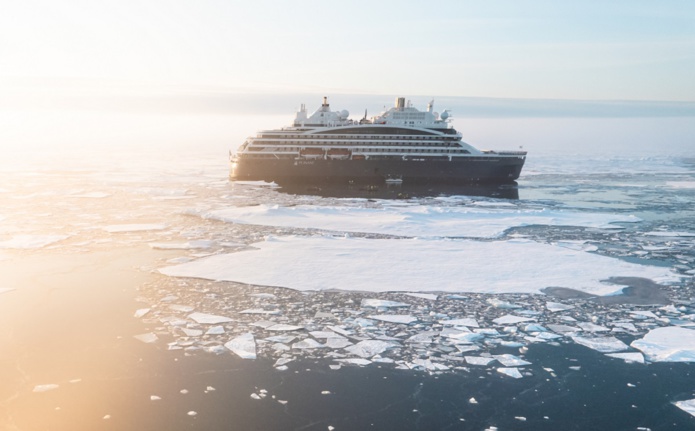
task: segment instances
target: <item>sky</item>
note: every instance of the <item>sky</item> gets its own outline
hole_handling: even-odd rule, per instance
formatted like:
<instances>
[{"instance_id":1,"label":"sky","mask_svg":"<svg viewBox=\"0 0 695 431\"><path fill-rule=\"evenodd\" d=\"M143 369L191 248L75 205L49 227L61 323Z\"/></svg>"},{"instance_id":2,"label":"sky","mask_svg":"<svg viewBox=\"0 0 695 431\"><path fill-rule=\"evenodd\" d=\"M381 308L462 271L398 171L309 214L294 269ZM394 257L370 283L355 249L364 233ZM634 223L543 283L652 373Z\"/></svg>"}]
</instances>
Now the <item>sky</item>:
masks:
<instances>
[{"instance_id":1,"label":"sky","mask_svg":"<svg viewBox=\"0 0 695 431\"><path fill-rule=\"evenodd\" d=\"M24 94L105 93L109 94L206 92L267 93L393 94L543 99L695 101L695 1L654 0L561 2L549 0L440 1L432 3L417 1L272 1L70 0L30 0L4 3L0 21L0 89L6 98Z\"/></svg>"}]
</instances>

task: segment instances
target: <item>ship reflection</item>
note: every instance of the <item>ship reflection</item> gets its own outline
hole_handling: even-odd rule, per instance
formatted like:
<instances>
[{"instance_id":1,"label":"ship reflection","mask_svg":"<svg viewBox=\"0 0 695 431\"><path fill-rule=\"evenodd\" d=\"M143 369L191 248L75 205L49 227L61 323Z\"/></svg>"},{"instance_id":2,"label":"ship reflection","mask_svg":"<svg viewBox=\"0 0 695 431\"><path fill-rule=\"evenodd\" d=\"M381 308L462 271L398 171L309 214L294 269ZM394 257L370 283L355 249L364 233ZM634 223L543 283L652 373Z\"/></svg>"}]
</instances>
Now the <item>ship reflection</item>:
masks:
<instances>
[{"instance_id":1,"label":"ship reflection","mask_svg":"<svg viewBox=\"0 0 695 431\"><path fill-rule=\"evenodd\" d=\"M458 195L519 200L518 186L516 182L501 184L471 184L461 185L443 184L373 183L329 183L307 182L299 183L293 182L291 183L278 183L280 192L289 194L302 195L310 195L324 197L351 198L400 199L405 199L419 197L450 196Z\"/></svg>"}]
</instances>

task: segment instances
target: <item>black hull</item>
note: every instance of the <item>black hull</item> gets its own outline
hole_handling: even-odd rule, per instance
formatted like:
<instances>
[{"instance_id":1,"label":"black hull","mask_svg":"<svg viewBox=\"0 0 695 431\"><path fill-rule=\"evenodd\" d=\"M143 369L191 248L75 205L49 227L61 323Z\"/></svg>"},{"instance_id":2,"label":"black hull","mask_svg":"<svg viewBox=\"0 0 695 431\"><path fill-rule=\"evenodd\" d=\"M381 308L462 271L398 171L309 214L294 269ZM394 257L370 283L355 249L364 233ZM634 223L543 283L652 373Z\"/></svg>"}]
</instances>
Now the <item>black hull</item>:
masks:
<instances>
[{"instance_id":1,"label":"black hull","mask_svg":"<svg viewBox=\"0 0 695 431\"><path fill-rule=\"evenodd\" d=\"M230 178L234 180L256 180L273 181L278 183L299 182L312 182L353 181L358 182L383 181L389 178L399 178L405 183L437 183L460 184L483 183L512 183L519 177L525 159L521 157L493 157L487 156L464 158L455 161L418 159L414 160L392 159L343 160L309 159L264 159L242 158L233 163Z\"/></svg>"}]
</instances>

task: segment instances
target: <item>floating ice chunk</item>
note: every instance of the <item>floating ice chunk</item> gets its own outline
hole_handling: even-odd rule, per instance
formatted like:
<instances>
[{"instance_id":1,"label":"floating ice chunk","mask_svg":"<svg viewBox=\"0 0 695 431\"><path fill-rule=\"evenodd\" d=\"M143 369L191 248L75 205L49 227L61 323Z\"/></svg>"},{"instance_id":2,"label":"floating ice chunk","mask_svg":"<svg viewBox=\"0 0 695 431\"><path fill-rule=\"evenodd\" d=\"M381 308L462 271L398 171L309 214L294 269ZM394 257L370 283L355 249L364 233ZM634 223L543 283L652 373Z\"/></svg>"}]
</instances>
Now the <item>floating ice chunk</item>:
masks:
<instances>
[{"instance_id":1,"label":"floating ice chunk","mask_svg":"<svg viewBox=\"0 0 695 431\"><path fill-rule=\"evenodd\" d=\"M419 320L411 315L389 315L383 314L381 315L372 315L368 318L372 319L385 322L393 323L406 324L410 324Z\"/></svg>"},{"instance_id":2,"label":"floating ice chunk","mask_svg":"<svg viewBox=\"0 0 695 431\"><path fill-rule=\"evenodd\" d=\"M487 366L494 361L495 361L495 358L490 357L470 356L464 356L465 359L468 364L482 366Z\"/></svg>"},{"instance_id":3,"label":"floating ice chunk","mask_svg":"<svg viewBox=\"0 0 695 431\"><path fill-rule=\"evenodd\" d=\"M15 235L10 240L0 241L0 249L38 249L63 240L68 238L70 236L64 235Z\"/></svg>"},{"instance_id":4,"label":"floating ice chunk","mask_svg":"<svg viewBox=\"0 0 695 431\"><path fill-rule=\"evenodd\" d=\"M195 241L182 242L174 243L149 243L149 246L154 249L162 249L166 250L181 249L185 250L190 249L208 249L214 245L214 241L204 240L197 240Z\"/></svg>"},{"instance_id":5,"label":"floating ice chunk","mask_svg":"<svg viewBox=\"0 0 695 431\"><path fill-rule=\"evenodd\" d=\"M361 300L361 307L363 308L367 307L376 308L381 307L385 308L398 307L409 307L412 305L405 303L399 302L386 300L366 298Z\"/></svg>"},{"instance_id":6,"label":"floating ice chunk","mask_svg":"<svg viewBox=\"0 0 695 431\"><path fill-rule=\"evenodd\" d=\"M156 395L151 395L150 398L151 401L157 401L161 400L161 397L160 397Z\"/></svg>"},{"instance_id":7,"label":"floating ice chunk","mask_svg":"<svg viewBox=\"0 0 695 431\"><path fill-rule=\"evenodd\" d=\"M446 371L450 369L448 366L435 362L431 361L431 359L418 359L420 358L414 360L408 364L411 369L416 369L420 368L424 369L428 371Z\"/></svg>"},{"instance_id":8,"label":"floating ice chunk","mask_svg":"<svg viewBox=\"0 0 695 431\"><path fill-rule=\"evenodd\" d=\"M653 318L655 319L659 317L652 312L650 311L635 310L637 311L631 311L628 313L634 316L638 316L646 318Z\"/></svg>"},{"instance_id":9,"label":"floating ice chunk","mask_svg":"<svg viewBox=\"0 0 695 431\"><path fill-rule=\"evenodd\" d=\"M344 348L353 344L352 342L351 342L347 339L343 337L330 337L326 339L325 344L328 348L335 349L339 349Z\"/></svg>"},{"instance_id":10,"label":"floating ice chunk","mask_svg":"<svg viewBox=\"0 0 695 431\"><path fill-rule=\"evenodd\" d=\"M196 312L186 316L189 318L200 324L215 324L232 322L233 319L226 317Z\"/></svg>"},{"instance_id":11,"label":"floating ice chunk","mask_svg":"<svg viewBox=\"0 0 695 431\"><path fill-rule=\"evenodd\" d=\"M485 338L484 334L476 333L462 333L454 337L449 338L456 344L471 344L481 340Z\"/></svg>"},{"instance_id":12,"label":"floating ice chunk","mask_svg":"<svg viewBox=\"0 0 695 431\"><path fill-rule=\"evenodd\" d=\"M275 324L266 328L269 331L287 332L300 330L304 328L301 326L292 325L286 324Z\"/></svg>"},{"instance_id":13,"label":"floating ice chunk","mask_svg":"<svg viewBox=\"0 0 695 431\"><path fill-rule=\"evenodd\" d=\"M361 366L365 366L370 364L373 362L372 361L362 358L344 358L340 359L335 360L344 364L349 364Z\"/></svg>"},{"instance_id":14,"label":"floating ice chunk","mask_svg":"<svg viewBox=\"0 0 695 431\"><path fill-rule=\"evenodd\" d=\"M293 344L292 347L294 349L307 349L326 348L326 346L325 345L320 343L313 339L309 338L308 338Z\"/></svg>"},{"instance_id":15,"label":"floating ice chunk","mask_svg":"<svg viewBox=\"0 0 695 431\"><path fill-rule=\"evenodd\" d=\"M546 302L546 309L551 312L556 312L563 311L575 308L573 305L569 305L560 303L552 302Z\"/></svg>"},{"instance_id":16,"label":"floating ice chunk","mask_svg":"<svg viewBox=\"0 0 695 431\"><path fill-rule=\"evenodd\" d=\"M537 319L533 318L525 317L510 315L508 314L499 318L493 319L493 322L498 325L506 325L519 323L523 322L534 321Z\"/></svg>"},{"instance_id":17,"label":"floating ice chunk","mask_svg":"<svg viewBox=\"0 0 695 431\"><path fill-rule=\"evenodd\" d=\"M690 399L692 400L677 401L672 403L676 406L687 413L693 416L695 416L695 399Z\"/></svg>"},{"instance_id":18,"label":"floating ice chunk","mask_svg":"<svg viewBox=\"0 0 695 431\"><path fill-rule=\"evenodd\" d=\"M267 310L260 308L255 308L253 309L247 309L240 312L240 314L259 314L272 315L276 315L280 314L280 310Z\"/></svg>"},{"instance_id":19,"label":"floating ice chunk","mask_svg":"<svg viewBox=\"0 0 695 431\"><path fill-rule=\"evenodd\" d=\"M523 376L519 370L516 368L500 367L496 369L497 372L508 376L517 379L522 378Z\"/></svg>"},{"instance_id":20,"label":"floating ice chunk","mask_svg":"<svg viewBox=\"0 0 695 431\"><path fill-rule=\"evenodd\" d=\"M433 343L433 337L439 333L436 331L427 331L421 333L415 334L411 336L408 339L404 340L408 343L430 344Z\"/></svg>"},{"instance_id":21,"label":"floating ice chunk","mask_svg":"<svg viewBox=\"0 0 695 431\"><path fill-rule=\"evenodd\" d=\"M59 388L59 384L40 384L42 385L37 385L33 388L33 392L38 393L45 392Z\"/></svg>"},{"instance_id":22,"label":"floating ice chunk","mask_svg":"<svg viewBox=\"0 0 695 431\"><path fill-rule=\"evenodd\" d=\"M477 320L473 318L459 318L461 319L441 320L438 322L446 326L461 326L477 328L479 327Z\"/></svg>"},{"instance_id":23,"label":"floating ice chunk","mask_svg":"<svg viewBox=\"0 0 695 431\"><path fill-rule=\"evenodd\" d=\"M614 328L620 328L633 332L637 332L637 328L636 327L633 323L627 322L614 322L613 324Z\"/></svg>"},{"instance_id":24,"label":"floating ice chunk","mask_svg":"<svg viewBox=\"0 0 695 431\"><path fill-rule=\"evenodd\" d=\"M579 336L571 336L574 342L600 352L605 353L619 352L628 349L627 345L615 337L597 337L591 338Z\"/></svg>"},{"instance_id":25,"label":"floating ice chunk","mask_svg":"<svg viewBox=\"0 0 695 431\"><path fill-rule=\"evenodd\" d=\"M695 237L695 233L687 232L681 232L675 231L671 232L667 231L651 231L653 232L648 232L643 235L649 236L664 237Z\"/></svg>"},{"instance_id":26,"label":"floating ice chunk","mask_svg":"<svg viewBox=\"0 0 695 431\"><path fill-rule=\"evenodd\" d=\"M282 358L278 358L273 366L276 367L282 366L295 360L293 359L295 358L290 358L280 357Z\"/></svg>"},{"instance_id":27,"label":"floating ice chunk","mask_svg":"<svg viewBox=\"0 0 695 431\"><path fill-rule=\"evenodd\" d=\"M186 312L190 312L194 310L194 307L190 306L183 305L171 304L168 308L174 311Z\"/></svg>"},{"instance_id":28,"label":"floating ice chunk","mask_svg":"<svg viewBox=\"0 0 695 431\"><path fill-rule=\"evenodd\" d=\"M135 335L134 338L145 343L152 343L157 342L158 338L155 333L150 332L150 333Z\"/></svg>"},{"instance_id":29,"label":"floating ice chunk","mask_svg":"<svg viewBox=\"0 0 695 431\"><path fill-rule=\"evenodd\" d=\"M489 298L486 302L496 308L505 309L518 309L522 307L519 305L513 304L509 302L494 298Z\"/></svg>"},{"instance_id":30,"label":"floating ice chunk","mask_svg":"<svg viewBox=\"0 0 695 431\"><path fill-rule=\"evenodd\" d=\"M572 326L557 324L548 324L547 327L551 330L555 332L563 333L567 333L580 332L581 330L580 328Z\"/></svg>"},{"instance_id":31,"label":"floating ice chunk","mask_svg":"<svg viewBox=\"0 0 695 431\"><path fill-rule=\"evenodd\" d=\"M103 192L86 192L84 193L70 194L69 197L76 198L90 198L99 199L111 196L111 194Z\"/></svg>"},{"instance_id":32,"label":"floating ice chunk","mask_svg":"<svg viewBox=\"0 0 695 431\"><path fill-rule=\"evenodd\" d=\"M265 338L265 340L273 342L282 343L290 343L296 339L298 337L291 335L280 335L276 336L273 336Z\"/></svg>"},{"instance_id":33,"label":"floating ice chunk","mask_svg":"<svg viewBox=\"0 0 695 431\"><path fill-rule=\"evenodd\" d=\"M110 233L134 232L166 229L167 226L164 224L120 224L116 225L112 225L106 226L102 229Z\"/></svg>"},{"instance_id":34,"label":"floating ice chunk","mask_svg":"<svg viewBox=\"0 0 695 431\"><path fill-rule=\"evenodd\" d=\"M438 295L434 294L418 293L405 293L405 295L417 298L425 299L430 300L436 300L438 299Z\"/></svg>"},{"instance_id":35,"label":"floating ice chunk","mask_svg":"<svg viewBox=\"0 0 695 431\"><path fill-rule=\"evenodd\" d=\"M332 319L336 317L331 313L319 311L317 311L314 316L314 318L319 319Z\"/></svg>"},{"instance_id":36,"label":"floating ice chunk","mask_svg":"<svg viewBox=\"0 0 695 431\"><path fill-rule=\"evenodd\" d=\"M212 326L214 327L210 327L205 333L207 335L220 335L225 333L224 327L222 326Z\"/></svg>"},{"instance_id":37,"label":"floating ice chunk","mask_svg":"<svg viewBox=\"0 0 695 431\"><path fill-rule=\"evenodd\" d=\"M625 353L609 353L605 355L607 356L624 360L625 362L632 363L645 363L644 357L643 357L642 353L636 352L629 352Z\"/></svg>"},{"instance_id":38,"label":"floating ice chunk","mask_svg":"<svg viewBox=\"0 0 695 431\"><path fill-rule=\"evenodd\" d=\"M598 325L588 322L581 322L576 324L580 328L584 331L589 332L606 332L610 331L610 329L606 327Z\"/></svg>"},{"instance_id":39,"label":"floating ice chunk","mask_svg":"<svg viewBox=\"0 0 695 431\"><path fill-rule=\"evenodd\" d=\"M338 334L345 336L351 336L352 334L352 332L338 326L328 326L328 329L337 333Z\"/></svg>"},{"instance_id":40,"label":"floating ice chunk","mask_svg":"<svg viewBox=\"0 0 695 431\"><path fill-rule=\"evenodd\" d=\"M470 404L478 404L478 401L473 397L472 397L468 400Z\"/></svg>"},{"instance_id":41,"label":"floating ice chunk","mask_svg":"<svg viewBox=\"0 0 695 431\"><path fill-rule=\"evenodd\" d=\"M142 308L144 309L139 309L134 313L134 317L136 318L140 318L146 315L152 309L148 308Z\"/></svg>"},{"instance_id":42,"label":"floating ice chunk","mask_svg":"<svg viewBox=\"0 0 695 431\"><path fill-rule=\"evenodd\" d=\"M514 355L508 354L504 354L500 355L493 355L493 358L499 362L506 367L515 367L529 365L532 363L527 361L526 361Z\"/></svg>"},{"instance_id":43,"label":"floating ice chunk","mask_svg":"<svg viewBox=\"0 0 695 431\"><path fill-rule=\"evenodd\" d=\"M256 347L255 340L253 334L249 333L245 333L224 344L225 347L242 358L247 359L256 359Z\"/></svg>"},{"instance_id":44,"label":"floating ice chunk","mask_svg":"<svg viewBox=\"0 0 695 431\"><path fill-rule=\"evenodd\" d=\"M182 328L181 329L187 337L197 337L203 335L203 331L198 329Z\"/></svg>"},{"instance_id":45,"label":"floating ice chunk","mask_svg":"<svg viewBox=\"0 0 695 431\"><path fill-rule=\"evenodd\" d=\"M664 327L651 330L641 339L632 342L631 347L642 351L648 361L653 362L695 362L695 330L678 327Z\"/></svg>"},{"instance_id":46,"label":"floating ice chunk","mask_svg":"<svg viewBox=\"0 0 695 431\"><path fill-rule=\"evenodd\" d=\"M368 358L380 354L389 349L400 346L399 344L390 341L374 340L364 340L346 348L344 350L353 355L363 358Z\"/></svg>"},{"instance_id":47,"label":"floating ice chunk","mask_svg":"<svg viewBox=\"0 0 695 431\"><path fill-rule=\"evenodd\" d=\"M159 270L162 274L181 277L190 277L241 282L250 284L287 287L298 290L323 290L329 288L348 291L356 289L375 292L392 291L396 285L400 291L426 292L430 291L504 293L536 293L547 285L560 286L600 295L614 292L616 288L600 281L616 275L648 278L658 282L677 282L681 277L667 268L635 264L604 256L533 242L496 241L486 242L466 240L402 239L335 238L336 237L284 237L257 243L245 250L226 254L218 254L180 265L164 267ZM536 267L527 264L529 260L546 262L544 275L540 284ZM270 260L274 263L275 271L260 271L256 270ZM385 255L389 256L389 271L383 271ZM479 267L495 267L496 271L479 271ZM316 271L317 268L331 268L331 271ZM335 265L336 261L350 263L343 265Z\"/></svg>"}]
</instances>

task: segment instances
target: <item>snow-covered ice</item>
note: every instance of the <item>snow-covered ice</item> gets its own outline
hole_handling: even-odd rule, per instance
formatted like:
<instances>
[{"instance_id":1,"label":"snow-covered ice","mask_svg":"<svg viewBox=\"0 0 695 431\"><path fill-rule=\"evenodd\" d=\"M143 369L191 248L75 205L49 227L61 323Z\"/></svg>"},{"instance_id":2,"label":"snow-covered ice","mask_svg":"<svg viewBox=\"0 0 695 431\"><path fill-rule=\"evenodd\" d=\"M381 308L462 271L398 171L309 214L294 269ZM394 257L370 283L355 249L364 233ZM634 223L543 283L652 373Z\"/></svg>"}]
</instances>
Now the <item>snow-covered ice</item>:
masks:
<instances>
[{"instance_id":1,"label":"snow-covered ice","mask_svg":"<svg viewBox=\"0 0 695 431\"><path fill-rule=\"evenodd\" d=\"M629 348L625 343L614 337L593 337L573 336L572 339L577 343L597 351L604 353L620 352L628 349Z\"/></svg>"},{"instance_id":2,"label":"snow-covered ice","mask_svg":"<svg viewBox=\"0 0 695 431\"><path fill-rule=\"evenodd\" d=\"M517 226L546 225L551 226L578 226L598 228L617 228L611 223L622 222L634 223L640 220L634 216L628 215L593 213L582 213L544 209L526 209L511 207L494 208L474 206L437 207L418 205L402 206L394 205L384 202L381 208L360 208L341 206L319 206L299 205L288 207L276 205L258 205L217 210L206 213L203 217L239 224L248 224L331 230L346 232L361 232L403 236L432 237L453 237L486 238L497 237L510 228Z\"/></svg>"},{"instance_id":3,"label":"snow-covered ice","mask_svg":"<svg viewBox=\"0 0 695 431\"><path fill-rule=\"evenodd\" d=\"M691 400L686 400L673 402L673 404L682 410L693 416L695 416L695 399L689 399Z\"/></svg>"},{"instance_id":4,"label":"snow-covered ice","mask_svg":"<svg viewBox=\"0 0 695 431\"><path fill-rule=\"evenodd\" d=\"M468 240L373 239L321 237L282 237L253 244L253 249L226 254L219 254L187 263L161 268L160 272L166 275L241 282L258 285L287 287L298 290L314 290L333 289L381 292L392 291L424 292L429 291L505 293L537 293L547 286L561 286L599 295L614 294L619 288L601 281L616 276L651 278L658 282L674 282L681 279L668 268L635 264L604 256L525 240L483 242ZM257 271L268 262L273 262L273 271ZM480 268L494 268L494 271L481 271Z\"/></svg>"},{"instance_id":5,"label":"snow-covered ice","mask_svg":"<svg viewBox=\"0 0 695 431\"><path fill-rule=\"evenodd\" d=\"M640 350L649 362L695 362L695 330L675 326L652 329L641 339L636 340L631 343L631 347Z\"/></svg>"},{"instance_id":6,"label":"snow-covered ice","mask_svg":"<svg viewBox=\"0 0 695 431\"><path fill-rule=\"evenodd\" d=\"M11 249L38 249L63 240L68 238L68 235L33 235L25 234L23 235L16 235L9 239L0 242L0 248Z\"/></svg>"},{"instance_id":7,"label":"snow-covered ice","mask_svg":"<svg viewBox=\"0 0 695 431\"><path fill-rule=\"evenodd\" d=\"M244 333L224 344L224 346L231 351L236 354L240 357L244 359L256 359L256 345L254 336L250 333Z\"/></svg>"},{"instance_id":8,"label":"snow-covered ice","mask_svg":"<svg viewBox=\"0 0 695 431\"><path fill-rule=\"evenodd\" d=\"M231 322L234 320L224 316L220 316L203 313L196 312L189 315L188 314L188 318L193 320L198 323L203 324L217 324Z\"/></svg>"}]
</instances>

